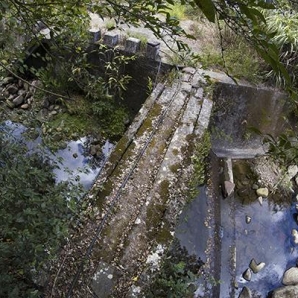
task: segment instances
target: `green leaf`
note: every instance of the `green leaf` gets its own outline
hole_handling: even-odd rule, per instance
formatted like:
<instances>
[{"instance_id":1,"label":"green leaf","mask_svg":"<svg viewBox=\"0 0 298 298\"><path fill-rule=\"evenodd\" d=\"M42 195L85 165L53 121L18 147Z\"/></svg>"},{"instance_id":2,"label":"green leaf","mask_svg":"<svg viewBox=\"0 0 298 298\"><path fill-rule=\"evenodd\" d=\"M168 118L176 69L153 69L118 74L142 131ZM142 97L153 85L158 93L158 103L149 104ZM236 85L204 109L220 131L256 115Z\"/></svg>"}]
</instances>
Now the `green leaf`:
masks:
<instances>
[{"instance_id":1,"label":"green leaf","mask_svg":"<svg viewBox=\"0 0 298 298\"><path fill-rule=\"evenodd\" d=\"M216 12L214 4L211 0L194 0L197 5L198 6L209 21L214 23L215 21L215 16Z\"/></svg>"}]
</instances>

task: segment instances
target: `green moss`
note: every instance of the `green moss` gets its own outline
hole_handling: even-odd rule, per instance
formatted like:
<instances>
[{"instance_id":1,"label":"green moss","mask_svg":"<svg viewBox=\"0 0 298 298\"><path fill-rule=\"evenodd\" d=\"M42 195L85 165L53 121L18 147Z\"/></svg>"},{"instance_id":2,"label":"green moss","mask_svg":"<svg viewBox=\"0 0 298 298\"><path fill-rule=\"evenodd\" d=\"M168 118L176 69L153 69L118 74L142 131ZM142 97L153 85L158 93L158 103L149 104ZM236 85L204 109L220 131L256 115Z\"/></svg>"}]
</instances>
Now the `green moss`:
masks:
<instances>
[{"instance_id":1,"label":"green moss","mask_svg":"<svg viewBox=\"0 0 298 298\"><path fill-rule=\"evenodd\" d=\"M152 121L158 116L159 116L162 110L162 106L159 104L155 103L151 110L150 111L144 122L143 122L141 126L137 132L137 137L141 136L143 135L145 131L151 131L152 129Z\"/></svg>"},{"instance_id":2,"label":"green moss","mask_svg":"<svg viewBox=\"0 0 298 298\"><path fill-rule=\"evenodd\" d=\"M160 188L158 192L158 193L161 197L159 203L154 200L151 201L150 204L147 209L146 226L147 226L148 234L149 239L152 239L157 234L162 221L162 219L167 208L166 203L169 197L169 181L167 180L163 180L160 184Z\"/></svg>"},{"instance_id":3,"label":"green moss","mask_svg":"<svg viewBox=\"0 0 298 298\"><path fill-rule=\"evenodd\" d=\"M172 152L176 157L179 153L179 150L177 149L173 149Z\"/></svg>"},{"instance_id":4,"label":"green moss","mask_svg":"<svg viewBox=\"0 0 298 298\"><path fill-rule=\"evenodd\" d=\"M106 197L110 195L113 189L113 185L111 181L112 180L107 180L103 185L98 193L97 192L96 199L97 207L101 210L103 207Z\"/></svg>"},{"instance_id":5,"label":"green moss","mask_svg":"<svg viewBox=\"0 0 298 298\"><path fill-rule=\"evenodd\" d=\"M110 163L111 165L111 169L107 171L109 176L115 164L118 163L125 152L129 144L129 140L127 136L123 136L117 143L109 158Z\"/></svg>"},{"instance_id":6,"label":"green moss","mask_svg":"<svg viewBox=\"0 0 298 298\"><path fill-rule=\"evenodd\" d=\"M168 221L164 220L163 223L163 225L158 232L155 238L157 242L161 244L165 244L165 245L169 243L173 238L173 237L170 232L171 230L170 223L169 225Z\"/></svg>"},{"instance_id":7,"label":"green moss","mask_svg":"<svg viewBox=\"0 0 298 298\"><path fill-rule=\"evenodd\" d=\"M175 174L179 171L180 167L180 165L181 164L177 163L170 166L170 168L171 172Z\"/></svg>"}]
</instances>

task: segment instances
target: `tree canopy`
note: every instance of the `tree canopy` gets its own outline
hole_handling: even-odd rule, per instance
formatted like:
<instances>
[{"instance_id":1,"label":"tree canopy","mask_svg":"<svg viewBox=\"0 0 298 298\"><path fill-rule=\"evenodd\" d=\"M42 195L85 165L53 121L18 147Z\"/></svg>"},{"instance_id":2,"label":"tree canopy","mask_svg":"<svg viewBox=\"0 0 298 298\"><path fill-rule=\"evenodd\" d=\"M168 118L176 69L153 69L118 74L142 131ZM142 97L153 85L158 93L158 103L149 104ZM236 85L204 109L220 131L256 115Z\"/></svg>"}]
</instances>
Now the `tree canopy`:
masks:
<instances>
[{"instance_id":1,"label":"tree canopy","mask_svg":"<svg viewBox=\"0 0 298 298\"><path fill-rule=\"evenodd\" d=\"M211 0L182 0L178 1L170 0L149 1L133 0L120 1L106 0L97 1L83 0L78 1L60 0L53 1L49 0L23 1L19 0L3 0L0 5L0 18L2 29L2 40L1 65L6 67L13 54L18 55L24 51L23 45L34 38L39 40L43 37L36 28L51 28L51 35L62 42L58 46L68 47L80 51L82 42L88 37L86 30L89 20L89 12L96 13L103 18L110 17L114 19L116 24L124 23L137 26L141 25L152 30L158 37L171 36L175 38L181 35L186 34L179 25L179 21L169 13L168 8L176 2L190 6L195 10L201 11L210 22L215 22L222 20L235 32L245 37L255 48L262 57L276 73L280 73L286 81L289 81L289 76L283 63L280 63L279 54L279 49L274 41L276 30L268 30L266 23L266 11L280 9L286 13L287 10L292 16L293 6L290 1L282 0L275 2L259 0L241 0L233 1ZM181 48L186 46L180 43Z\"/></svg>"}]
</instances>

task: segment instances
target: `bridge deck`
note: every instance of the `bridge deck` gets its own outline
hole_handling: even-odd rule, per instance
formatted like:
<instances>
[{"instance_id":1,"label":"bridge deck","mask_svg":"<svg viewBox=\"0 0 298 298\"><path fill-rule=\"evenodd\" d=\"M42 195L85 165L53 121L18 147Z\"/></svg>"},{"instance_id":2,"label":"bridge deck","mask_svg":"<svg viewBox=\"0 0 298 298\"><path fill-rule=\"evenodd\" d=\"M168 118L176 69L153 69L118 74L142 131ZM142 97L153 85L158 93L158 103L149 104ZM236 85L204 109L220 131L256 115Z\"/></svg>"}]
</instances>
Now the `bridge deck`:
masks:
<instances>
[{"instance_id":1,"label":"bridge deck","mask_svg":"<svg viewBox=\"0 0 298 298\"><path fill-rule=\"evenodd\" d=\"M82 221L80 230L86 233L76 233L72 238L69 245L65 250L63 262L63 272L57 276L53 294L68 293L66 297L106 297L111 293L116 297L132 297L137 285L155 265L156 250L164 250L172 238L175 223L181 209L187 199L188 184L191 178L193 171L191 160L196 143L200 141L208 125L212 107L212 102L208 99L203 97L203 90L199 83L204 79L192 69L185 69L178 78L166 86L159 84L145 103L130 128L116 146L89 195L96 204L94 217ZM77 260L67 255L77 256Z\"/></svg>"}]
</instances>

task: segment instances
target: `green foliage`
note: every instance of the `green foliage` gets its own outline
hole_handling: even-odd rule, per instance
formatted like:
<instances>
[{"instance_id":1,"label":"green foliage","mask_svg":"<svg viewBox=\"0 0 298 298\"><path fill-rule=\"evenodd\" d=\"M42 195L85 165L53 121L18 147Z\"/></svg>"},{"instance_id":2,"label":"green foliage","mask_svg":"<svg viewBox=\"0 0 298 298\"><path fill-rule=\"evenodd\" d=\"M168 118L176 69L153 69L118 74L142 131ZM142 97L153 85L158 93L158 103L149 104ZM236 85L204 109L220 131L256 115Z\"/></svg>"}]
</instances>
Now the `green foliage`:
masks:
<instances>
[{"instance_id":1,"label":"green foliage","mask_svg":"<svg viewBox=\"0 0 298 298\"><path fill-rule=\"evenodd\" d=\"M297 66L298 58L297 54L298 44L298 35L297 31L298 27L298 15L297 8L293 7L292 2L285 0L281 1L277 1L276 9L268 11L263 11L264 15L266 19L266 24L264 27L267 32L272 35L272 42L275 44L279 51L279 56L280 60L283 64L289 73L292 81L295 87L297 87L296 79L298 72ZM271 70L267 75L269 79L273 79L277 84L281 86L285 86L287 82L282 75Z\"/></svg>"},{"instance_id":2,"label":"green foliage","mask_svg":"<svg viewBox=\"0 0 298 298\"><path fill-rule=\"evenodd\" d=\"M28 151L27 147L19 141L6 137L7 133L1 132L0 143L0 194L1 200L0 205L0 268L1 272L0 281L0 297L37 297L40 289L38 279L47 262L52 259L68 233L69 220L77 213L77 200L80 196L79 188L72 181L56 183L53 169L58 166L53 161L45 159L43 151L33 153Z\"/></svg>"},{"instance_id":3,"label":"green foliage","mask_svg":"<svg viewBox=\"0 0 298 298\"><path fill-rule=\"evenodd\" d=\"M178 19L176 20L181 20L185 19L185 12L186 6L180 3L176 3L172 4L174 5L170 4L168 9L167 10L171 16L172 17Z\"/></svg>"},{"instance_id":4,"label":"green foliage","mask_svg":"<svg viewBox=\"0 0 298 298\"><path fill-rule=\"evenodd\" d=\"M154 282L150 286L150 288L146 290L145 297L148 298L153 298L157 297L162 298L179 298L183 297L185 298L189 297L189 298L193 297L194 289L195 291L194 283L198 277L198 273L199 269L202 264L194 255L190 256L185 248L181 248L177 240L174 240L171 250L170 249L165 257L164 256L162 267L160 271L155 278Z\"/></svg>"},{"instance_id":5,"label":"green foliage","mask_svg":"<svg viewBox=\"0 0 298 298\"><path fill-rule=\"evenodd\" d=\"M208 45L203 48L203 52L200 56L200 60L204 68L210 68L222 70L227 72L234 77L240 79L245 79L251 82L259 82L261 77L261 73L262 65L264 64L254 49L242 38L233 33L232 31L227 28L224 31L222 38L223 38L222 45L224 49L223 52L219 43L215 46ZM246 54L242 55L244 51Z\"/></svg>"},{"instance_id":6,"label":"green foliage","mask_svg":"<svg viewBox=\"0 0 298 298\"><path fill-rule=\"evenodd\" d=\"M92 103L91 107L92 111L97 117L100 124L102 130L108 135L112 137L115 136L119 136L123 134L125 130L125 124L128 118L126 110L122 107L117 105L113 100L105 100L101 101L96 101Z\"/></svg>"},{"instance_id":7,"label":"green foliage","mask_svg":"<svg viewBox=\"0 0 298 298\"><path fill-rule=\"evenodd\" d=\"M296 164L298 161L298 141L297 137L294 133L293 131L289 132L284 133L277 137L273 137L273 136L269 134L265 136L263 141L267 146L268 144L268 154L272 156L275 160L277 160L283 165L288 166L286 165Z\"/></svg>"}]
</instances>

